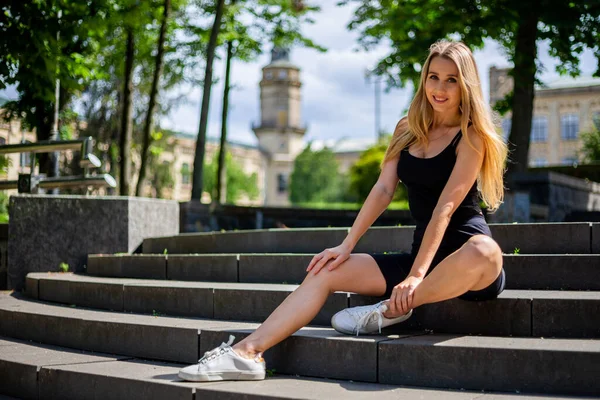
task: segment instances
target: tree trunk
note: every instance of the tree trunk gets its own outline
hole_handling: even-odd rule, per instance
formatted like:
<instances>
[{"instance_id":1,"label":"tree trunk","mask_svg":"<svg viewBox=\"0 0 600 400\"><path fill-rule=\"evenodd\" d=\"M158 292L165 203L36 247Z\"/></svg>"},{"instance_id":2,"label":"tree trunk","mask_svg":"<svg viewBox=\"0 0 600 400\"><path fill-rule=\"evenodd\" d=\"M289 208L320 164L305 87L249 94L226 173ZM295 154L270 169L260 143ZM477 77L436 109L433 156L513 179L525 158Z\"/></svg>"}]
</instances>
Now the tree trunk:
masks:
<instances>
[{"instance_id":1,"label":"tree trunk","mask_svg":"<svg viewBox=\"0 0 600 400\"><path fill-rule=\"evenodd\" d=\"M208 121L209 106L212 84L213 64L224 6L224 0L218 0L215 18L212 28L207 51L206 66L204 80L202 105L198 136L197 138L193 174L193 182L191 198L200 200L203 192L203 167L205 151L206 137L206 133Z\"/></svg>"},{"instance_id":2,"label":"tree trunk","mask_svg":"<svg viewBox=\"0 0 600 400\"><path fill-rule=\"evenodd\" d=\"M149 104L143 134L143 142L141 154L141 164L135 194L136 196L140 196L142 190L147 168L148 151L150 146L154 112L156 107L156 100L158 93L158 89L164 65L164 46L167 26L171 5L171 0L164 0L164 6L163 17L158 42L158 51L156 57L155 70L150 95Z\"/></svg>"},{"instance_id":3,"label":"tree trunk","mask_svg":"<svg viewBox=\"0 0 600 400\"><path fill-rule=\"evenodd\" d=\"M134 34L132 29L128 29L127 34L127 47L125 65L125 74L123 96L123 105L121 119L120 156L120 177L119 194L122 196L130 196L130 190L131 164L130 155L133 123L132 118L132 102L133 82L134 56Z\"/></svg>"},{"instance_id":4,"label":"tree trunk","mask_svg":"<svg viewBox=\"0 0 600 400\"><path fill-rule=\"evenodd\" d=\"M50 139L51 131L51 104L47 103L42 100L37 100L36 103L35 116L36 138L37 141L44 141ZM51 169L51 161L49 153L33 153L31 157L37 157L38 173L43 174L48 174ZM32 176L35 171L31 171Z\"/></svg>"},{"instance_id":5,"label":"tree trunk","mask_svg":"<svg viewBox=\"0 0 600 400\"><path fill-rule=\"evenodd\" d=\"M513 76L514 80L514 94L512 108L511 132L509 138L509 156L511 160L508 165L506 182L508 187L514 187L512 179L515 173L523 172L527 170L534 97L534 88L536 68L535 62L537 55L537 50L536 46L538 15L534 10L538 7L531 7L524 17L516 33Z\"/></svg>"},{"instance_id":6,"label":"tree trunk","mask_svg":"<svg viewBox=\"0 0 600 400\"><path fill-rule=\"evenodd\" d=\"M219 152L216 186L216 201L221 204L226 203L226 189L227 185L225 160L226 148L227 126L227 122L229 102L230 80L231 66L231 62L233 55L233 45L231 41L227 41L227 52L225 78L224 86L223 103L221 133Z\"/></svg>"}]
</instances>

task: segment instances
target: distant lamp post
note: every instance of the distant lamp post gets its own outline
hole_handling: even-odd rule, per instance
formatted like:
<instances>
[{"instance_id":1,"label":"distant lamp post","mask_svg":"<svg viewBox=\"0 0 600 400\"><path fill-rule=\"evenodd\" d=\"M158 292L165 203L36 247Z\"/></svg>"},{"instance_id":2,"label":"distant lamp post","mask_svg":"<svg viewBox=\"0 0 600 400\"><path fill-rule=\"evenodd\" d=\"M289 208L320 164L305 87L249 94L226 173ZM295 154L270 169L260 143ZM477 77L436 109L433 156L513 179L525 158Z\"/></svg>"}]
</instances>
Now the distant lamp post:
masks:
<instances>
[{"instance_id":1,"label":"distant lamp post","mask_svg":"<svg viewBox=\"0 0 600 400\"><path fill-rule=\"evenodd\" d=\"M381 101L381 86L382 78L376 74L376 68L370 69L366 68L365 71L365 80L367 84L374 83L375 97L375 135L378 141L383 137L380 125L381 115L380 117L381 109L380 103Z\"/></svg>"}]
</instances>

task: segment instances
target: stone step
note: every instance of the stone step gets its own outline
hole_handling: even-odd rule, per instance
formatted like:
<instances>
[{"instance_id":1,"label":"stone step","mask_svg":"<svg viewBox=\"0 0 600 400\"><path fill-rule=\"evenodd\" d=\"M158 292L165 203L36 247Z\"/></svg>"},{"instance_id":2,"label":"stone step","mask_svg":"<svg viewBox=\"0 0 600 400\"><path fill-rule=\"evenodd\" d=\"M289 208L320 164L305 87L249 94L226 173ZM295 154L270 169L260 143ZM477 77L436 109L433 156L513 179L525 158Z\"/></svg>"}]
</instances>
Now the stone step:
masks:
<instances>
[{"instance_id":1,"label":"stone step","mask_svg":"<svg viewBox=\"0 0 600 400\"><path fill-rule=\"evenodd\" d=\"M298 228L294 229L272 229L184 234L143 239L143 253L162 254L166 251L169 254L214 253L317 253L328 247L339 245L347 235L349 228ZM600 223L571 223L500 224L490 224L490 229L494 238L505 253L512 254L517 248L521 254L581 254L600 253ZM372 227L363 236L355 248L357 252L410 251L415 226L403 227Z\"/></svg>"},{"instance_id":2,"label":"stone step","mask_svg":"<svg viewBox=\"0 0 600 400\"><path fill-rule=\"evenodd\" d=\"M62 273L29 273L26 280L27 292L31 298L70 305L118 311L196 317L226 320L263 322L298 285L205 282L192 282L114 278L102 278L80 274ZM418 308L407 322L389 328L388 333L403 333L416 330L429 330L437 332L493 335L497 336L595 338L600 338L600 319L594 317L600 314L600 292L536 291L505 290L497 300L484 302L471 302L455 299ZM329 326L331 317L337 312L347 307L377 303L381 298L363 296L353 293L337 292L331 295L311 324Z\"/></svg>"},{"instance_id":3,"label":"stone step","mask_svg":"<svg viewBox=\"0 0 600 400\"><path fill-rule=\"evenodd\" d=\"M314 254L233 254L169 255L136 254L132 255L88 255L87 274L106 277L196 281L299 284L306 277L306 269ZM574 255L526 255L504 254L503 259L507 276L507 289L557 290L600 290L600 254Z\"/></svg>"},{"instance_id":4,"label":"stone step","mask_svg":"<svg viewBox=\"0 0 600 400\"><path fill-rule=\"evenodd\" d=\"M440 335L346 336L324 328L304 328L265 353L267 368L280 374L297 375L377 383L411 385L457 389L575 395L593 395L600 392L600 340L482 337ZM18 294L4 295L0 296L0 335L76 349L187 364L196 362L200 355L224 341L233 333L239 341L259 325L185 318L171 318L81 309L42 303L24 299ZM173 374L149 367L147 374L157 379L170 380ZM112 361L97 361L69 369L74 375L103 362L128 362L116 359ZM127 367L101 370L97 375L120 376ZM94 387L88 379L78 389ZM76 382L80 374L62 382ZM156 388L142 391L146 397Z\"/></svg>"},{"instance_id":5,"label":"stone step","mask_svg":"<svg viewBox=\"0 0 600 400\"><path fill-rule=\"evenodd\" d=\"M216 399L245 400L249 398L274 399L304 399L309 400L334 399L358 399L373 400L405 398L434 399L471 400L475 398L482 400L507 400L526 397L512 394L444 390L326 379L292 377L280 374L267 377L264 381L252 382L218 382L196 383L181 381L176 374L184 364L165 363L99 353L84 352L61 347L23 341L0 336L0 393L31 399L44 398L77 399L120 398L132 400L195 399ZM554 399L576 399L581 397L536 396L537 400ZM0 394L0 400L16 399Z\"/></svg>"}]
</instances>

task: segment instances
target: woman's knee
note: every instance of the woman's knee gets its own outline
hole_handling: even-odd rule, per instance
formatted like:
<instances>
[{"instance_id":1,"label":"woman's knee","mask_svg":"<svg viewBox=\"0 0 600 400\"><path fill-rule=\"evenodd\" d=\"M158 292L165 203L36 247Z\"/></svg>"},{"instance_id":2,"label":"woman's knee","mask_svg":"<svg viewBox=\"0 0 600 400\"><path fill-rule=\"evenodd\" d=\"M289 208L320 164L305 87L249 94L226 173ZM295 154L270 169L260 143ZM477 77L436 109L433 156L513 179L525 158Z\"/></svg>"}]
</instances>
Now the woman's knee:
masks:
<instances>
[{"instance_id":1,"label":"woman's knee","mask_svg":"<svg viewBox=\"0 0 600 400\"><path fill-rule=\"evenodd\" d=\"M491 237L483 235L477 235L470 238L467 242L464 249L472 263L470 265L492 270L494 272L499 272L502 267L502 252L498 244Z\"/></svg>"},{"instance_id":2,"label":"woman's knee","mask_svg":"<svg viewBox=\"0 0 600 400\"><path fill-rule=\"evenodd\" d=\"M315 285L325 288L330 292L334 292L334 284L333 273L327 269L327 266L325 266L315 275L312 271L308 272L302 284Z\"/></svg>"}]
</instances>

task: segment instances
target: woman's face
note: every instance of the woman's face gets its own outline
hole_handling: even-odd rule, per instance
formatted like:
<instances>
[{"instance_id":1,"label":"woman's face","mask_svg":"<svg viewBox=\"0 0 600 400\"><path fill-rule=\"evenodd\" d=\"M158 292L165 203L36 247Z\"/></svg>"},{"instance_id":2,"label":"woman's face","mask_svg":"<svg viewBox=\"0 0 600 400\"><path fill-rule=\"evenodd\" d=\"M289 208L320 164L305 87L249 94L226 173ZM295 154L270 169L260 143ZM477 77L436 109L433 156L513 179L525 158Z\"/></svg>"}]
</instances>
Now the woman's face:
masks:
<instances>
[{"instance_id":1,"label":"woman's face","mask_svg":"<svg viewBox=\"0 0 600 400\"><path fill-rule=\"evenodd\" d=\"M445 113L455 110L458 112L458 108L461 102L461 92L458 81L458 69L453 61L442 57L436 56L431 60L428 73L426 79L425 90L427 98L435 111Z\"/></svg>"}]
</instances>

